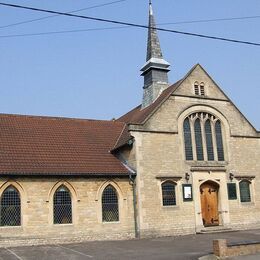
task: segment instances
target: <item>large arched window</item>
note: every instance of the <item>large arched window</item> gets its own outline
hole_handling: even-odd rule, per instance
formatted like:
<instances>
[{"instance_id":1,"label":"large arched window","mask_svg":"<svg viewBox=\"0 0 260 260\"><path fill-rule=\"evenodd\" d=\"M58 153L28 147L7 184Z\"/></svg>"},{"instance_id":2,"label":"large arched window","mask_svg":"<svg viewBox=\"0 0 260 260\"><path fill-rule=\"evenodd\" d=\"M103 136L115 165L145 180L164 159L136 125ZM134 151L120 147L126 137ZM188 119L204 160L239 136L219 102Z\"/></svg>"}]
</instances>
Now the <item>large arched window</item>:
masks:
<instances>
[{"instance_id":1,"label":"large arched window","mask_svg":"<svg viewBox=\"0 0 260 260\"><path fill-rule=\"evenodd\" d=\"M72 223L72 203L70 191L64 186L60 186L56 191L54 195L53 202L53 216L54 224L67 224Z\"/></svg>"},{"instance_id":2,"label":"large arched window","mask_svg":"<svg viewBox=\"0 0 260 260\"><path fill-rule=\"evenodd\" d=\"M185 152L186 160L193 160L193 156L192 143L191 130L190 125L189 118L186 118L184 121L183 127L184 131L184 138L185 148Z\"/></svg>"},{"instance_id":3,"label":"large arched window","mask_svg":"<svg viewBox=\"0 0 260 260\"><path fill-rule=\"evenodd\" d=\"M175 188L176 184L174 182L170 181L165 181L167 182L163 182L161 186L162 188L162 198L163 206L172 206L176 205L176 195Z\"/></svg>"},{"instance_id":4,"label":"large arched window","mask_svg":"<svg viewBox=\"0 0 260 260\"><path fill-rule=\"evenodd\" d=\"M185 150L185 154L186 160L191 160L204 161L202 160L211 161L225 161L223 140L222 125L219 119L215 116L208 113L202 112L196 112L186 117L183 123L184 144Z\"/></svg>"},{"instance_id":5,"label":"large arched window","mask_svg":"<svg viewBox=\"0 0 260 260\"><path fill-rule=\"evenodd\" d=\"M11 186L8 186L4 191L1 197L0 212L0 226L20 226L21 224L21 204L20 195L18 191L15 187Z\"/></svg>"},{"instance_id":6,"label":"large arched window","mask_svg":"<svg viewBox=\"0 0 260 260\"><path fill-rule=\"evenodd\" d=\"M114 222L119 221L119 216L118 201L118 197L117 193L115 189L112 185L108 185L104 190L102 194L102 218L103 222Z\"/></svg>"},{"instance_id":7,"label":"large arched window","mask_svg":"<svg viewBox=\"0 0 260 260\"><path fill-rule=\"evenodd\" d=\"M243 180L239 182L240 196L240 201L243 202L251 202L251 198L250 187L251 183L247 180Z\"/></svg>"}]
</instances>

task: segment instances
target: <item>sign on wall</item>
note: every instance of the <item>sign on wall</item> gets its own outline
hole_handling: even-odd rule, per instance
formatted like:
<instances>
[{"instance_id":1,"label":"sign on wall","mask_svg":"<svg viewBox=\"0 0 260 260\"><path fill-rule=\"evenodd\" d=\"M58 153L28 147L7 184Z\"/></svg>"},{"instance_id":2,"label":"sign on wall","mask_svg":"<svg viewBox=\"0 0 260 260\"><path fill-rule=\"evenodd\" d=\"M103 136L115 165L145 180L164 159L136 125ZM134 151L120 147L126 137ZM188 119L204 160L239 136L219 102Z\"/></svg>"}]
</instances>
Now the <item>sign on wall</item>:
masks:
<instances>
[{"instance_id":1,"label":"sign on wall","mask_svg":"<svg viewBox=\"0 0 260 260\"><path fill-rule=\"evenodd\" d=\"M183 189L183 201L191 201L193 200L192 191L192 185L190 184L184 184L182 185Z\"/></svg>"}]
</instances>

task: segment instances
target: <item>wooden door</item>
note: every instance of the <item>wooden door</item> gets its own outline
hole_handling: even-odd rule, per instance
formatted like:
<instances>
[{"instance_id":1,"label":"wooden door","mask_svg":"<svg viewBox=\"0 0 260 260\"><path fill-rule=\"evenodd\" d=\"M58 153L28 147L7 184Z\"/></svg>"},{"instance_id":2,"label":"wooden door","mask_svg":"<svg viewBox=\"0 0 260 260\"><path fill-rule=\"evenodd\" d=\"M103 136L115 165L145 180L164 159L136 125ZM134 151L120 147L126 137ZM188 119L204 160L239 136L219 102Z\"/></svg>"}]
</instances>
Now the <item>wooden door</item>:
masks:
<instances>
[{"instance_id":1,"label":"wooden door","mask_svg":"<svg viewBox=\"0 0 260 260\"><path fill-rule=\"evenodd\" d=\"M218 185L214 183L208 182L205 183L200 186L201 206L201 210L202 218L204 226L212 226L219 225L218 204Z\"/></svg>"}]
</instances>

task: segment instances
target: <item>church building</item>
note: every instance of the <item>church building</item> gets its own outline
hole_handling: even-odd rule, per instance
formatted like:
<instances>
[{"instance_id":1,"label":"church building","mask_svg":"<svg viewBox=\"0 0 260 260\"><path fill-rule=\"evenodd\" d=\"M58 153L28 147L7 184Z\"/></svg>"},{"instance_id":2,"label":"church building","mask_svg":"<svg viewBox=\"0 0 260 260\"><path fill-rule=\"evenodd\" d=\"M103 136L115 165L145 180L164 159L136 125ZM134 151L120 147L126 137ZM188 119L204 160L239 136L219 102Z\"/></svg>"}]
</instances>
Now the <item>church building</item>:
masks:
<instances>
[{"instance_id":1,"label":"church building","mask_svg":"<svg viewBox=\"0 0 260 260\"><path fill-rule=\"evenodd\" d=\"M192 234L207 232L260 228L260 134L232 102L200 64L196 64L183 78L173 84L169 84L168 79L170 64L163 58L151 3L149 9L149 24L146 61L141 70L144 79L142 103L134 109L117 119L109 121L5 114L0 114L0 228L1 246L25 244L39 244L83 241L87 240L124 239Z\"/></svg>"}]
</instances>

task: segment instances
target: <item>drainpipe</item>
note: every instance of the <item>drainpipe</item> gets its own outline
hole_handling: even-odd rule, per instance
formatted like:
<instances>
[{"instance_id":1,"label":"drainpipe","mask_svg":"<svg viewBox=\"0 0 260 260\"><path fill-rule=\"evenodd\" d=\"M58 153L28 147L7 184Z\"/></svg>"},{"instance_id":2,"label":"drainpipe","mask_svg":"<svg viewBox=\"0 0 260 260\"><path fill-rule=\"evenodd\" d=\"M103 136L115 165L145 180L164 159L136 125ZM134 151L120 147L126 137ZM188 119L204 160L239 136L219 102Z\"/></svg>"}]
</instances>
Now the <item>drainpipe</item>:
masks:
<instances>
[{"instance_id":1,"label":"drainpipe","mask_svg":"<svg viewBox=\"0 0 260 260\"><path fill-rule=\"evenodd\" d=\"M133 202L134 218L135 234L135 238L140 238L140 234L138 225L137 216L137 207L136 190L136 178L132 176L130 172L129 177L129 182L132 187L133 193Z\"/></svg>"}]
</instances>

